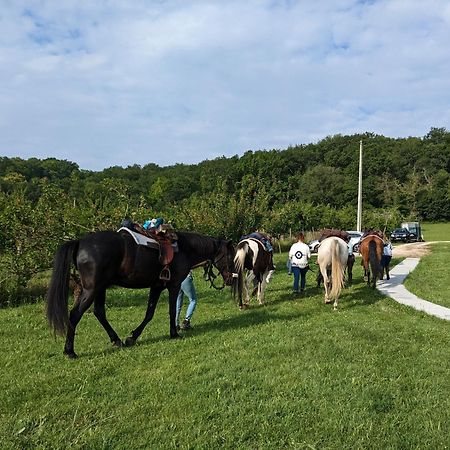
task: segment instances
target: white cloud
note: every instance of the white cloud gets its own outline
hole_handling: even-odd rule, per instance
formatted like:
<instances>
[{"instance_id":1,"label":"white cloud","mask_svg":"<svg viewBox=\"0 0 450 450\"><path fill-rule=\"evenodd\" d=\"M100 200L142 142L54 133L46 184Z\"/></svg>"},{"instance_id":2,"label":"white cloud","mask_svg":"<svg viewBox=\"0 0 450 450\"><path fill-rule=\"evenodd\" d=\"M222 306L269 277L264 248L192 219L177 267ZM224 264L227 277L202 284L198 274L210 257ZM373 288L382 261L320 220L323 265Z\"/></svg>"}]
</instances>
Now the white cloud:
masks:
<instances>
[{"instance_id":1,"label":"white cloud","mask_svg":"<svg viewBox=\"0 0 450 450\"><path fill-rule=\"evenodd\" d=\"M450 8L445 0L419 1L383 0L367 2L349 0L316 2L302 1L283 1L217 2L211 1L55 2L49 1L7 2L0 14L0 154L10 156L58 157L75 161L83 168L100 169L114 164L196 162L219 155L240 154L248 149L283 148L291 144L310 142L335 133L373 132L393 136L424 135L431 126L449 126L450 59L446 44L450 41Z\"/></svg>"}]
</instances>

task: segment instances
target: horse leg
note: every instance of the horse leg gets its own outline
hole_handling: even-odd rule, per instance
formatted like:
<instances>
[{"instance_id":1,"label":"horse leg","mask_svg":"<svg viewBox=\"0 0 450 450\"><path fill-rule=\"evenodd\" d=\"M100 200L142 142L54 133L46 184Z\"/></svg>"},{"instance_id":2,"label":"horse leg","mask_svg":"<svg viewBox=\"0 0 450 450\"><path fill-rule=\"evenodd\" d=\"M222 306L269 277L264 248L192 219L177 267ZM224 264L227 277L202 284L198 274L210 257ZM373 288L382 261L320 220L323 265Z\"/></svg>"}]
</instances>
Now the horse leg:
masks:
<instances>
[{"instance_id":1,"label":"horse leg","mask_svg":"<svg viewBox=\"0 0 450 450\"><path fill-rule=\"evenodd\" d=\"M250 271L246 278L244 285L244 292L245 290L244 296L245 294L244 304L245 306L249 306L250 300L250 287L255 277L253 271Z\"/></svg>"},{"instance_id":2,"label":"horse leg","mask_svg":"<svg viewBox=\"0 0 450 450\"><path fill-rule=\"evenodd\" d=\"M318 271L316 282L317 280L317 288L320 288L320 286L323 281L323 277L319 269L319 273Z\"/></svg>"},{"instance_id":3,"label":"horse leg","mask_svg":"<svg viewBox=\"0 0 450 450\"><path fill-rule=\"evenodd\" d=\"M69 317L69 323L67 331L66 340L64 350L64 354L73 359L77 358L77 355L74 350L74 340L76 327L86 310L90 307L94 300L94 289L83 289L82 293L81 293L70 312Z\"/></svg>"},{"instance_id":4,"label":"horse leg","mask_svg":"<svg viewBox=\"0 0 450 450\"><path fill-rule=\"evenodd\" d=\"M178 333L176 325L177 301L178 295L181 288L175 289L172 286L169 290L169 307L170 329L170 338L173 339L182 338Z\"/></svg>"},{"instance_id":5,"label":"horse leg","mask_svg":"<svg viewBox=\"0 0 450 450\"><path fill-rule=\"evenodd\" d=\"M258 299L259 305L264 305L264 292L267 284L266 275L267 277L266 273L265 273L261 282L258 283Z\"/></svg>"},{"instance_id":6,"label":"horse leg","mask_svg":"<svg viewBox=\"0 0 450 450\"><path fill-rule=\"evenodd\" d=\"M131 336L127 337L125 341L125 346L130 346L134 345L139 336L141 335L148 322L150 322L153 317L156 307L158 301L163 288L151 288L149 294L147 308L146 313L144 319L141 323L136 329L131 332Z\"/></svg>"},{"instance_id":7,"label":"horse leg","mask_svg":"<svg viewBox=\"0 0 450 450\"><path fill-rule=\"evenodd\" d=\"M325 296L324 301L326 304L329 303L329 292L328 294L329 288L329 282L327 270L326 269L322 272L321 270L325 292Z\"/></svg>"},{"instance_id":8,"label":"horse leg","mask_svg":"<svg viewBox=\"0 0 450 450\"><path fill-rule=\"evenodd\" d=\"M347 265L347 269L348 281L349 285L352 285L352 274L353 266L355 261L355 257L354 255L350 255L348 256Z\"/></svg>"},{"instance_id":9,"label":"horse leg","mask_svg":"<svg viewBox=\"0 0 450 450\"><path fill-rule=\"evenodd\" d=\"M110 339L111 343L115 346L120 347L122 346L122 342L117 334L108 321L106 317L105 305L106 295L106 290L102 290L102 291L98 293L95 297L94 302L94 314L107 333Z\"/></svg>"}]
</instances>

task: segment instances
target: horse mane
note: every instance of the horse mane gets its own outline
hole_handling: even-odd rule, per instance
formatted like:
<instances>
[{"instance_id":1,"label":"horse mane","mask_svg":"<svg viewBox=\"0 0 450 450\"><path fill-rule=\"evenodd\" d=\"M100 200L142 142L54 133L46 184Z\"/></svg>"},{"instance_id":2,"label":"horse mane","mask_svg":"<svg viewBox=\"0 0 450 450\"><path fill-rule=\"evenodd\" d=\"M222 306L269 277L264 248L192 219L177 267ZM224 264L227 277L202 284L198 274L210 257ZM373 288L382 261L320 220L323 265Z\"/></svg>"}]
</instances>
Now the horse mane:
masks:
<instances>
[{"instance_id":1,"label":"horse mane","mask_svg":"<svg viewBox=\"0 0 450 450\"><path fill-rule=\"evenodd\" d=\"M198 233L197 232L177 231L179 245L183 248L189 248L197 251L208 253L215 253L218 251L221 241L220 239Z\"/></svg>"}]
</instances>

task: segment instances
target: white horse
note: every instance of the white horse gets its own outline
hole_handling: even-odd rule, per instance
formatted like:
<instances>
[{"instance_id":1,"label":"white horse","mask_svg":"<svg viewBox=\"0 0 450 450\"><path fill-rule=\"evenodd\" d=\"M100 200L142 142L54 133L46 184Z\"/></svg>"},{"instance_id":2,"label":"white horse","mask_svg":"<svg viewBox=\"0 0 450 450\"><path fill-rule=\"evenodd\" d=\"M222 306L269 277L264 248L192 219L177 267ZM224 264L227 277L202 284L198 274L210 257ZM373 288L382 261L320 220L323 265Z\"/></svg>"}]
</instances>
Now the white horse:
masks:
<instances>
[{"instance_id":1,"label":"white horse","mask_svg":"<svg viewBox=\"0 0 450 450\"><path fill-rule=\"evenodd\" d=\"M348 255L348 248L345 241L337 237L330 237L323 240L319 246L317 262L324 280L325 292L325 303L330 303L334 298L334 310L337 309L339 295L344 285L344 272L347 265Z\"/></svg>"}]
</instances>

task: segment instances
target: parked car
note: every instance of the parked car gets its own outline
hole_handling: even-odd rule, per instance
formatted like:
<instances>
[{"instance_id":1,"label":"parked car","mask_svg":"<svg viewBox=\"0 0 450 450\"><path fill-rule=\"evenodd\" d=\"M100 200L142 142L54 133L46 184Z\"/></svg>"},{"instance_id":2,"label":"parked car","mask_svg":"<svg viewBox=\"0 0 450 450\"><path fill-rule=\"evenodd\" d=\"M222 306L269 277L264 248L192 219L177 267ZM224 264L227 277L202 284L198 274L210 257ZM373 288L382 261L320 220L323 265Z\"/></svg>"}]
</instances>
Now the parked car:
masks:
<instances>
[{"instance_id":1,"label":"parked car","mask_svg":"<svg viewBox=\"0 0 450 450\"><path fill-rule=\"evenodd\" d=\"M390 235L390 238L392 242L396 242L400 241L405 242L417 241L417 235L414 233L405 228L395 228Z\"/></svg>"},{"instance_id":2,"label":"parked car","mask_svg":"<svg viewBox=\"0 0 450 450\"><path fill-rule=\"evenodd\" d=\"M351 237L349 242L349 246L350 244L353 251L354 252L358 252L359 250L359 245L361 238L363 234L362 232L350 230L352 231L347 231L347 233L349 233Z\"/></svg>"},{"instance_id":3,"label":"parked car","mask_svg":"<svg viewBox=\"0 0 450 450\"><path fill-rule=\"evenodd\" d=\"M310 249L311 253L317 253L320 243L318 239L314 239L308 243L308 245Z\"/></svg>"}]
</instances>

